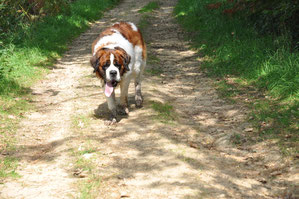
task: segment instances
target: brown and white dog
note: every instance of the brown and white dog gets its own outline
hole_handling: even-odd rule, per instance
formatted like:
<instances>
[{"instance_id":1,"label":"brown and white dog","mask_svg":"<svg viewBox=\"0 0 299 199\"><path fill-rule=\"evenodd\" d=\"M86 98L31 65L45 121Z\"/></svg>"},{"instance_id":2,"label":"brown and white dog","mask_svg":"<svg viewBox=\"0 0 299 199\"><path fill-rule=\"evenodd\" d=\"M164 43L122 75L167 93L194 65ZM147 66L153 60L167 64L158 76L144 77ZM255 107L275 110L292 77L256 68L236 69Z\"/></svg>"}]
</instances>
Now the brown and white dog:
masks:
<instances>
[{"instance_id":1,"label":"brown and white dog","mask_svg":"<svg viewBox=\"0 0 299 199\"><path fill-rule=\"evenodd\" d=\"M116 121L117 109L115 97L115 87L119 84L121 89L120 104L123 112L128 113L128 89L131 79L134 78L135 82L135 102L137 107L141 107L143 100L141 92L141 76L144 70L146 63L146 47L140 31L133 23L127 22L119 22L104 30L96 40L92 43L92 52L93 56L91 57L90 62L96 74L102 81L104 87L104 91L107 101L109 110L111 111L111 115L110 122L115 123Z\"/></svg>"}]
</instances>

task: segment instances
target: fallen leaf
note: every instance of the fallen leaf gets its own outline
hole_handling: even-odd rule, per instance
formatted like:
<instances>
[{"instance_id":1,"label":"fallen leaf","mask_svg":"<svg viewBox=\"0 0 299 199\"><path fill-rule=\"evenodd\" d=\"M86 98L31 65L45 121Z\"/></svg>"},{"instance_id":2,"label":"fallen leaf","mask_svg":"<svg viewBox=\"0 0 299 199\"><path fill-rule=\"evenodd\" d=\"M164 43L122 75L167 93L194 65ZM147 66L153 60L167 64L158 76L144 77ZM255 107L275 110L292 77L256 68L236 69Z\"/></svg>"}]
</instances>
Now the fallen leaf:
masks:
<instances>
[{"instance_id":1,"label":"fallen leaf","mask_svg":"<svg viewBox=\"0 0 299 199\"><path fill-rule=\"evenodd\" d=\"M274 176L282 175L282 172L280 171L276 171L272 173L271 174L272 178Z\"/></svg>"},{"instance_id":2,"label":"fallen leaf","mask_svg":"<svg viewBox=\"0 0 299 199\"><path fill-rule=\"evenodd\" d=\"M267 182L267 180L263 178L259 179L258 180L258 181L264 184L268 183Z\"/></svg>"},{"instance_id":3,"label":"fallen leaf","mask_svg":"<svg viewBox=\"0 0 299 199\"><path fill-rule=\"evenodd\" d=\"M74 176L76 177L83 178L87 177L87 171L85 171L81 168L77 168L73 173Z\"/></svg>"},{"instance_id":4,"label":"fallen leaf","mask_svg":"<svg viewBox=\"0 0 299 199\"><path fill-rule=\"evenodd\" d=\"M199 147L196 143L192 142L189 142L189 146L193 148L198 149Z\"/></svg>"},{"instance_id":5,"label":"fallen leaf","mask_svg":"<svg viewBox=\"0 0 299 199\"><path fill-rule=\"evenodd\" d=\"M245 128L245 130L244 128L245 132L252 132L253 130L253 128Z\"/></svg>"}]
</instances>

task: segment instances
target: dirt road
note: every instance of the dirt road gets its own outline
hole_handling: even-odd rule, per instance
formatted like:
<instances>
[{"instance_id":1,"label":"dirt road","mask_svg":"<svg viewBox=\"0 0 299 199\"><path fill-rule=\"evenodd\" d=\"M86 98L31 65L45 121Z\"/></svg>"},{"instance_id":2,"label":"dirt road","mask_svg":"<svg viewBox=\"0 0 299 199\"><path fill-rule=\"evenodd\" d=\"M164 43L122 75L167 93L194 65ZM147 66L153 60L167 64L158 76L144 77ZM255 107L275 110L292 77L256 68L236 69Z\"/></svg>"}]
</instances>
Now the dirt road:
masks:
<instances>
[{"instance_id":1,"label":"dirt road","mask_svg":"<svg viewBox=\"0 0 299 199\"><path fill-rule=\"evenodd\" d=\"M114 9L106 13L104 17L92 25L91 29L75 40L63 57L53 67L50 74L32 88L35 110L27 114L18 131L18 150L12 155L20 160L18 172L21 177L17 179L12 179L0 186L0 198L90 198L132 198L136 199L195 198L272 198L283 195L287 186L285 178L268 179L269 175L277 170L282 170L277 163L281 158L275 149L271 149L272 154L267 150L268 144L248 147L237 147L232 140L243 138L238 136L247 131L251 131L251 127L246 121L246 109L236 104L229 104L218 97L213 85L213 80L208 78L200 70L200 60L195 52L191 50L172 14L176 0L164 0L160 2L160 8L142 19L138 10L147 4L150 0L124 0ZM144 105L140 110L134 107L133 83L129 92L130 113L128 117L123 117L117 125L107 126L104 123L109 114L100 83L95 77L89 64L91 53L90 46L101 30L117 21L129 21L139 24L141 19L150 21L149 25L144 30L149 52L149 59L143 83ZM294 181L292 173L287 178ZM92 181L97 180L97 186Z\"/></svg>"}]
</instances>

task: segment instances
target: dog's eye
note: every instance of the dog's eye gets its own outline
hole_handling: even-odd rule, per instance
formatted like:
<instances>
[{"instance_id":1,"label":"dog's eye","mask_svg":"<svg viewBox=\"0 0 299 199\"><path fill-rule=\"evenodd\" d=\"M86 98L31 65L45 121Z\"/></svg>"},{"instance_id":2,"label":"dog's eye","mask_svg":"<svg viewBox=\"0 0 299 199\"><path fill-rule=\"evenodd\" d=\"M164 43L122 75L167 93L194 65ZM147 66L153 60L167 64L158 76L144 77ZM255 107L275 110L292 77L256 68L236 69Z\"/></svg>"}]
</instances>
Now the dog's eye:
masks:
<instances>
[{"instance_id":1,"label":"dog's eye","mask_svg":"<svg viewBox=\"0 0 299 199\"><path fill-rule=\"evenodd\" d=\"M111 65L109 64L111 63L107 62L103 65L103 69L105 70Z\"/></svg>"},{"instance_id":2,"label":"dog's eye","mask_svg":"<svg viewBox=\"0 0 299 199\"><path fill-rule=\"evenodd\" d=\"M119 68L122 67L120 66L122 65L117 62L116 61L114 65Z\"/></svg>"}]
</instances>

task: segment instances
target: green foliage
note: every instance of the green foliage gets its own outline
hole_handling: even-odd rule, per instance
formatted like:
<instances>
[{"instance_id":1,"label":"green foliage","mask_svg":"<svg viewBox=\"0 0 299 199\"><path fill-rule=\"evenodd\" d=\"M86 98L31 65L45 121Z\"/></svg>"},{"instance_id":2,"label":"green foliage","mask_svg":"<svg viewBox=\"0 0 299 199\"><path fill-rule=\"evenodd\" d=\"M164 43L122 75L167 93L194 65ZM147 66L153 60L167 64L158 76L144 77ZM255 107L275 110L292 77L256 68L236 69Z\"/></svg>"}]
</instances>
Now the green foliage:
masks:
<instances>
[{"instance_id":1,"label":"green foliage","mask_svg":"<svg viewBox=\"0 0 299 199\"><path fill-rule=\"evenodd\" d=\"M253 110L252 119L261 134L266 135L279 135L281 141L285 139L283 135L290 134L293 140L298 140L298 116L299 82L299 51L291 47L291 39L287 30L278 34L270 34L265 26L265 34L262 34L257 25L253 27L252 22L253 18L246 12L248 8L244 8L239 4L234 4L228 7L228 1L206 0L199 1L195 0L179 0L175 10L177 18L184 28L189 32L193 47L205 55L203 63L201 67L207 70L209 74L220 77L221 81L220 88L222 95L233 99L233 101L243 94L247 95ZM253 88L264 95L268 95L268 100L262 99L265 103L261 104L257 96L249 95L253 92L243 91L247 88ZM275 7L268 16L282 16L282 5L290 5L290 1L280 1L278 6L280 11L274 13ZM295 10L284 14L282 21L290 15L294 16ZM234 79L233 86L226 86L228 78ZM285 11L296 8L285 8ZM249 0L245 5L253 1ZM266 129L262 126L266 123Z\"/></svg>"},{"instance_id":2,"label":"green foliage","mask_svg":"<svg viewBox=\"0 0 299 199\"><path fill-rule=\"evenodd\" d=\"M17 164L18 164L16 159L11 157L6 157L2 159L0 159L0 181L2 178L11 177L16 178L21 176L17 173L16 172Z\"/></svg>"},{"instance_id":3,"label":"green foliage","mask_svg":"<svg viewBox=\"0 0 299 199\"><path fill-rule=\"evenodd\" d=\"M166 123L173 121L175 119L174 115L173 106L168 103L163 103L165 104L158 102L153 101L151 102L152 106L152 109L156 111L158 114L156 118L161 121L161 122Z\"/></svg>"},{"instance_id":4,"label":"green foliage","mask_svg":"<svg viewBox=\"0 0 299 199\"><path fill-rule=\"evenodd\" d=\"M290 34L293 45L295 45L297 49L299 46L299 1L287 0L282 1L280 0L266 0L262 1L258 0L247 0L244 4L246 12L239 12L245 17L249 17L250 21L256 28L259 32L264 34L273 33L281 35L284 34Z\"/></svg>"},{"instance_id":5,"label":"green foliage","mask_svg":"<svg viewBox=\"0 0 299 199\"><path fill-rule=\"evenodd\" d=\"M15 29L21 29L26 25L30 24L35 18L39 18L48 15L55 15L62 12L66 13L70 11L70 1L68 0L11 0L0 0L0 32L4 33L14 32ZM0 35L5 37L5 33L4 34Z\"/></svg>"},{"instance_id":6,"label":"green foliage","mask_svg":"<svg viewBox=\"0 0 299 199\"><path fill-rule=\"evenodd\" d=\"M26 23L21 21L19 26L13 30L10 30L1 35L2 39L0 45L0 59L1 63L0 68L0 96L7 95L13 93L19 95L31 82L32 77L36 77L40 70L40 68L50 64L67 49L67 43L87 28L89 22L100 17L102 11L117 2L117 0L78 0L69 5L70 9L70 12L62 11L55 15L48 15L37 21L30 23ZM51 2L59 4L59 0ZM1 15L1 20L3 19Z\"/></svg>"},{"instance_id":7,"label":"green foliage","mask_svg":"<svg viewBox=\"0 0 299 199\"><path fill-rule=\"evenodd\" d=\"M255 83L260 89L265 89L275 96L283 98L289 98L298 97L298 90L299 52L291 52L287 36L276 37L269 35L261 36L253 27L249 26L247 22L237 16L232 18L223 14L223 8L214 10L206 9L208 4L215 1L206 0L200 1L193 0L189 1L181 0L177 6L175 11L178 19L186 29L194 35L193 39L195 47L199 49L212 58L205 62L203 67L209 69L210 73L220 76L233 75L246 79L251 83Z\"/></svg>"},{"instance_id":8,"label":"green foliage","mask_svg":"<svg viewBox=\"0 0 299 199\"><path fill-rule=\"evenodd\" d=\"M147 36L146 35L145 29L150 25L150 16L146 14L145 14L143 15L142 15L139 21L138 26L139 30L142 32L143 36Z\"/></svg>"},{"instance_id":9,"label":"green foliage","mask_svg":"<svg viewBox=\"0 0 299 199\"><path fill-rule=\"evenodd\" d=\"M145 6L138 11L140 13L152 12L154 10L159 8L159 2L155 1L151 2L150 2Z\"/></svg>"},{"instance_id":10,"label":"green foliage","mask_svg":"<svg viewBox=\"0 0 299 199\"><path fill-rule=\"evenodd\" d=\"M26 17L27 17L25 12L22 12L22 6L20 5L24 5L26 1L26 0L15 1L13 0L1 0L0 3L0 39L6 31L7 33L9 30L14 28L21 23L25 21L26 21Z\"/></svg>"}]
</instances>

